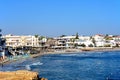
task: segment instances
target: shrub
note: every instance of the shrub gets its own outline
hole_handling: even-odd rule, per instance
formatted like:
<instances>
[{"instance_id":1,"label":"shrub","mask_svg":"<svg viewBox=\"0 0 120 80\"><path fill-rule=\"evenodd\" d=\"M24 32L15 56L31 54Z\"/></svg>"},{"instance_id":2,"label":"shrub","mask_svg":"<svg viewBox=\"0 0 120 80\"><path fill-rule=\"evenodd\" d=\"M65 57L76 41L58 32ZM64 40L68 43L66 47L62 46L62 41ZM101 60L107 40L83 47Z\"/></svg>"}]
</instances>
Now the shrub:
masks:
<instances>
[{"instance_id":1,"label":"shrub","mask_svg":"<svg viewBox=\"0 0 120 80\"><path fill-rule=\"evenodd\" d=\"M94 46L91 44L87 46L92 47Z\"/></svg>"},{"instance_id":2,"label":"shrub","mask_svg":"<svg viewBox=\"0 0 120 80\"><path fill-rule=\"evenodd\" d=\"M84 44L82 44L79 46L86 47L86 45Z\"/></svg>"}]
</instances>

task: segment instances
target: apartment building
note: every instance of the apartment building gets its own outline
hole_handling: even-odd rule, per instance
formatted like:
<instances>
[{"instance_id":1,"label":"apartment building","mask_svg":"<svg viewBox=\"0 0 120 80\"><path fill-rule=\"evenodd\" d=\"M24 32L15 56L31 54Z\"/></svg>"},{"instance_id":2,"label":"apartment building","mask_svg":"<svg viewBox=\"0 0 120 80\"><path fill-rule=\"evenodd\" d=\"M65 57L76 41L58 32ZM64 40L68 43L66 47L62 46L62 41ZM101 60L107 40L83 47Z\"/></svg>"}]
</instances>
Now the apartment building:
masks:
<instances>
[{"instance_id":1,"label":"apartment building","mask_svg":"<svg viewBox=\"0 0 120 80\"><path fill-rule=\"evenodd\" d=\"M66 39L64 39L61 37L58 37L54 38L55 42L55 46L54 44L53 48L58 49L62 49L66 48Z\"/></svg>"},{"instance_id":2,"label":"apartment building","mask_svg":"<svg viewBox=\"0 0 120 80\"><path fill-rule=\"evenodd\" d=\"M63 37L58 37L53 39L56 39L57 45L54 47L59 48L61 47L62 49L63 47L66 48L73 48L77 47L82 44L85 44L86 46L93 45L94 47L94 44L90 41L90 37L88 36L79 36L77 40L76 37L77 36L67 36Z\"/></svg>"},{"instance_id":3,"label":"apartment building","mask_svg":"<svg viewBox=\"0 0 120 80\"><path fill-rule=\"evenodd\" d=\"M24 47L22 46L31 47L39 47L40 45L39 46L39 41L38 37L32 36L33 35L23 36L14 35L8 34L10 35L5 35L4 37L6 40L6 46L9 47L14 47L12 48L17 47Z\"/></svg>"}]
</instances>

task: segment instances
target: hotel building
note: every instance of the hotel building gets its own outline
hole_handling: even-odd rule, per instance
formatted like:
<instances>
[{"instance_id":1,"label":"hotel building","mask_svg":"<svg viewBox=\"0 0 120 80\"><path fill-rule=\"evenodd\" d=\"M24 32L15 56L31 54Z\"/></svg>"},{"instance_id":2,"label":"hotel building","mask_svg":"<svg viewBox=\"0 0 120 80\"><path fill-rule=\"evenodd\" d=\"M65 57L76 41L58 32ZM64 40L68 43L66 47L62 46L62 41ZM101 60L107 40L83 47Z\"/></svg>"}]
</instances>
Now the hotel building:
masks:
<instances>
[{"instance_id":1,"label":"hotel building","mask_svg":"<svg viewBox=\"0 0 120 80\"><path fill-rule=\"evenodd\" d=\"M12 48L17 47L24 47L22 46L29 47L40 47L39 40L39 38L34 36L28 35L29 36L24 36L12 35L10 34L3 37L6 39L6 46L9 47L14 47Z\"/></svg>"}]
</instances>

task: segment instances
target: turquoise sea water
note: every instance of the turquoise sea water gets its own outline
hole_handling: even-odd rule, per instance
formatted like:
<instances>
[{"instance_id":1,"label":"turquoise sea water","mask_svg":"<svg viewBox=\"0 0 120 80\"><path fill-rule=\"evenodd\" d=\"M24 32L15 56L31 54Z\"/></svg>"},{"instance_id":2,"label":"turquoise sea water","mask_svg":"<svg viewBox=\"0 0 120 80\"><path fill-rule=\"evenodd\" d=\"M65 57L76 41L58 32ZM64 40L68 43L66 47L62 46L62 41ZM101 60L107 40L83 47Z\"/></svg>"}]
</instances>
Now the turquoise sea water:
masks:
<instances>
[{"instance_id":1,"label":"turquoise sea water","mask_svg":"<svg viewBox=\"0 0 120 80\"><path fill-rule=\"evenodd\" d=\"M114 51L110 52L108 51L106 52L86 52L80 53L62 54L57 54L45 55L40 57L34 58L30 58L26 60L22 60L10 63L11 64L7 64L2 67L1 65L0 69L2 71L12 71L16 70L25 69L33 71L35 71L39 72L41 78L42 77L48 78L48 80L120 80L120 51Z\"/></svg>"}]
</instances>

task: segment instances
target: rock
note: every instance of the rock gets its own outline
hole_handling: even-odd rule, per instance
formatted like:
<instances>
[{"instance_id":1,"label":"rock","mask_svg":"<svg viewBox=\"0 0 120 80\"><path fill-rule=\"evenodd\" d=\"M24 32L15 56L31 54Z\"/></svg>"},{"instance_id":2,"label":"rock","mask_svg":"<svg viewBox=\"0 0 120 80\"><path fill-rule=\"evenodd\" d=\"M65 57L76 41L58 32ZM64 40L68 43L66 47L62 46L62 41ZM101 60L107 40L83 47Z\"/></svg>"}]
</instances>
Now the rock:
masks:
<instances>
[{"instance_id":1,"label":"rock","mask_svg":"<svg viewBox=\"0 0 120 80\"><path fill-rule=\"evenodd\" d=\"M44 78L42 78L40 79L37 72L35 72L24 70L17 70L19 71L6 72L0 72L0 80L48 80Z\"/></svg>"},{"instance_id":2,"label":"rock","mask_svg":"<svg viewBox=\"0 0 120 80\"><path fill-rule=\"evenodd\" d=\"M40 78L40 80L49 80L45 78L44 78Z\"/></svg>"}]
</instances>

